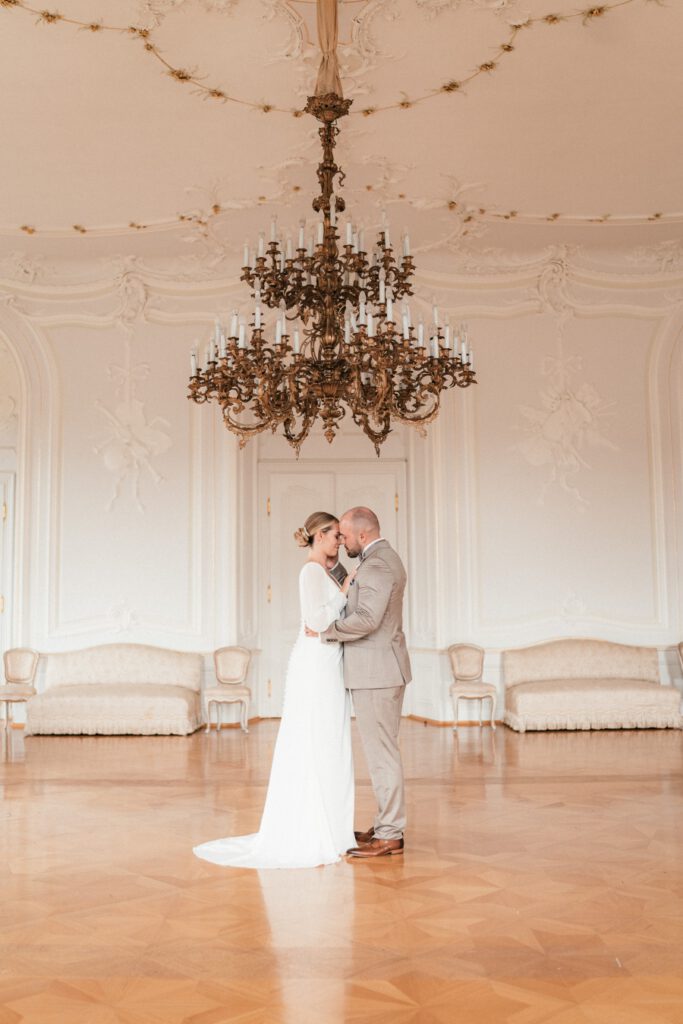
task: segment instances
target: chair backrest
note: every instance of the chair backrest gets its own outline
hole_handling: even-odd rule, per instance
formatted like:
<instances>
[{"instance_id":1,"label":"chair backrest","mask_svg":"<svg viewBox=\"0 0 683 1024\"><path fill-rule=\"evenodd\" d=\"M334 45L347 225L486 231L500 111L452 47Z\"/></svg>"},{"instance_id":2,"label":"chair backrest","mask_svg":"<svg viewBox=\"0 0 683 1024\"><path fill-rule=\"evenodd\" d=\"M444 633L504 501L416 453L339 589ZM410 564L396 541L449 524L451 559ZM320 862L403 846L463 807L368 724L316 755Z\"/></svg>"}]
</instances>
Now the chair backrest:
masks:
<instances>
[{"instance_id":1,"label":"chair backrest","mask_svg":"<svg viewBox=\"0 0 683 1024\"><path fill-rule=\"evenodd\" d=\"M214 650L215 675L220 684L239 684L245 682L251 658L251 651L241 646L228 646Z\"/></svg>"},{"instance_id":2,"label":"chair backrest","mask_svg":"<svg viewBox=\"0 0 683 1024\"><path fill-rule=\"evenodd\" d=\"M23 648L13 648L5 651L3 657L5 678L8 683L15 684L33 685L40 654L33 649Z\"/></svg>"},{"instance_id":3,"label":"chair backrest","mask_svg":"<svg viewBox=\"0 0 683 1024\"><path fill-rule=\"evenodd\" d=\"M454 644L447 649L454 681L475 681L481 679L485 652L483 648L472 644Z\"/></svg>"}]
</instances>

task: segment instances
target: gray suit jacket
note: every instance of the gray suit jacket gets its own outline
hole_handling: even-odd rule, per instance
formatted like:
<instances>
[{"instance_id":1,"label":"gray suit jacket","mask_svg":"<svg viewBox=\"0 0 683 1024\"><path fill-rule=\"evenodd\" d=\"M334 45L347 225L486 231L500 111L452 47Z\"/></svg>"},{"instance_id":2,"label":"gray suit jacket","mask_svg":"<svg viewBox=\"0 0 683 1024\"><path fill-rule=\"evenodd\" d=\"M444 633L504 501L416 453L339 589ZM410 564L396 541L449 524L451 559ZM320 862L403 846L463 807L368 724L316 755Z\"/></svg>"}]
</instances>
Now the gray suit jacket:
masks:
<instances>
[{"instance_id":1,"label":"gray suit jacket","mask_svg":"<svg viewBox=\"0 0 683 1024\"><path fill-rule=\"evenodd\" d=\"M372 546L358 568L357 575L349 590L345 618L337 620L321 634L321 640L327 643L344 642L344 679L347 689L381 688L400 686L411 681L411 668L402 624L402 609L406 578L406 573L400 558L387 541L381 540Z\"/></svg>"}]
</instances>

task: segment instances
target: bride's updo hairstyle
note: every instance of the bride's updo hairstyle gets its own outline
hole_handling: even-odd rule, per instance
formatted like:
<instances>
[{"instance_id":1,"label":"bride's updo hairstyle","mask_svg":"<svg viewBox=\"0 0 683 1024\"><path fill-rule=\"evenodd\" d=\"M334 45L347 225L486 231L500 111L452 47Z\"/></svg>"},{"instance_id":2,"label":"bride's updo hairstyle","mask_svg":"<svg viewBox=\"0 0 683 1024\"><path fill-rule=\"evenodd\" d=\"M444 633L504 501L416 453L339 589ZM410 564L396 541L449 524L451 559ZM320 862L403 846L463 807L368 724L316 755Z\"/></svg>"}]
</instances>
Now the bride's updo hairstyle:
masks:
<instances>
[{"instance_id":1,"label":"bride's updo hairstyle","mask_svg":"<svg viewBox=\"0 0 683 1024\"><path fill-rule=\"evenodd\" d=\"M294 534L294 538L299 547L304 548L312 546L314 537L317 532L321 530L326 533L338 524L338 519L334 515L323 512L315 512L306 519L304 526L300 527Z\"/></svg>"}]
</instances>

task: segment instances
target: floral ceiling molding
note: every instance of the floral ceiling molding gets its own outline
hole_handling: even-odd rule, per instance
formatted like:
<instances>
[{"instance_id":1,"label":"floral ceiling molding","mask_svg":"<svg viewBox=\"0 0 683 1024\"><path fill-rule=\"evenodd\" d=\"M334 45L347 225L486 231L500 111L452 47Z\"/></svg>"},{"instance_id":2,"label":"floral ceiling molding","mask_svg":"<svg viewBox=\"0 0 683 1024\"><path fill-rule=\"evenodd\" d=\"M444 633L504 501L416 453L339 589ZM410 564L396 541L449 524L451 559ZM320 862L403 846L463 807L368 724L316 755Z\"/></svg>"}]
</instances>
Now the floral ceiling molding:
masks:
<instances>
[{"instance_id":1,"label":"floral ceiling molding","mask_svg":"<svg viewBox=\"0 0 683 1024\"><path fill-rule=\"evenodd\" d=\"M166 16L187 4L189 6L188 0L140 0L138 19L139 23L151 27L158 27ZM199 3L208 12L226 13L233 9L240 0L193 0Z\"/></svg>"},{"instance_id":2,"label":"floral ceiling molding","mask_svg":"<svg viewBox=\"0 0 683 1024\"><path fill-rule=\"evenodd\" d=\"M516 0L415 0L417 6L432 18L447 11L454 11L463 6L473 6L480 9L500 14L504 14L515 8Z\"/></svg>"},{"instance_id":3,"label":"floral ceiling molding","mask_svg":"<svg viewBox=\"0 0 683 1024\"><path fill-rule=\"evenodd\" d=\"M683 211L656 210L627 214L618 211L570 213L561 210L531 211L515 207L503 210L490 201L463 204L458 194L431 196L409 195L399 184L400 179L380 167L378 175L363 186L377 202L397 204L403 202L415 209L434 209L441 205L456 222L444 228L441 238L451 239L481 234L487 224L504 221L525 224L628 226L652 223L683 224ZM181 228L189 239L213 235L217 224L232 213L268 204L291 206L302 188L291 171L302 161L309 142L270 172L273 186L261 195L241 199L229 188L221 189L223 196L203 207L156 219L133 216L118 224L77 223L61 225L40 224L33 220L20 224L0 226L0 235L15 236L20 234L62 238L89 235L123 235ZM55 10L45 11L22 0L0 0L0 18L24 13L50 34L62 22L65 28L79 29L83 38L107 32L124 33L158 61L164 73L182 84L190 85L204 97L241 103L266 113L282 109L273 104L244 100L206 84L200 71L191 73L168 61L152 34L165 17L191 2L199 2L204 10L232 15L247 0L140 0L140 17L148 26L118 26L78 20ZM463 78L450 80L413 98L406 96L386 105L359 107L354 112L368 117L387 109L407 109L422 101L444 93L460 93L478 76L493 74L503 57L517 50L528 29L552 26L553 34L560 23L580 19L586 25L635 3L655 6L659 0L614 0L610 2L561 15L550 13L531 18L521 15L506 21L510 36ZM358 0L348 6L354 10L349 41L342 41L342 60L347 60L350 92L365 96L370 89L368 76L379 60L389 56L381 51L379 19L398 19L404 10L396 0ZM309 36L308 23L301 9L314 10L312 0L257 0L262 19L284 18L290 30L284 49L271 59L294 61L301 71L300 94L306 94L318 60L318 49ZM466 5L488 11L513 13L511 0L411 0L415 7L433 18ZM431 248L450 244L431 239L426 244ZM59 29L48 38L59 44ZM302 109L283 111L300 117ZM363 163L378 162L379 158L369 157ZM352 125L363 124L357 117Z\"/></svg>"},{"instance_id":4,"label":"floral ceiling molding","mask_svg":"<svg viewBox=\"0 0 683 1024\"><path fill-rule=\"evenodd\" d=\"M69 226L43 226L33 223L16 226L0 224L0 236L15 237L21 235L61 238L90 235L95 237L127 235L182 228L206 237L214 233L217 224L227 220L231 213L262 207L290 208L302 201L303 187L295 173L296 169L308 170L310 165L304 154L314 140L312 134L283 160L272 166L255 168L263 173L264 192L246 197L236 197L228 185L219 182L206 186L188 186L185 191L209 197L210 201L188 209L170 218L154 220L135 220L113 225L89 225L80 223ZM410 168L374 154L366 154L358 164L375 170L361 186L344 188L346 198L370 198L374 206L403 203L416 210L442 209L464 223L463 237L481 234L487 224L502 222L533 225L616 227L631 227L652 224L683 225L683 211L626 214L620 213L568 213L500 209L486 201L463 205L461 190L451 188L439 196L411 195L400 188L400 182ZM484 188L483 183L461 187L467 190ZM442 175L445 181L458 181L453 175ZM185 237L194 241L195 234Z\"/></svg>"},{"instance_id":5,"label":"floral ceiling molding","mask_svg":"<svg viewBox=\"0 0 683 1024\"><path fill-rule=\"evenodd\" d=\"M634 264L639 265L653 264L661 273L677 272L683 269L683 242L679 239L663 241L653 246L638 247L627 254L627 259Z\"/></svg>"},{"instance_id":6,"label":"floral ceiling molding","mask_svg":"<svg viewBox=\"0 0 683 1024\"><path fill-rule=\"evenodd\" d=\"M146 281L151 288L155 281L184 284L216 282L223 292L232 284L239 286L239 276L220 254L207 249L157 260L149 260L136 255L105 257L82 264L48 260L41 254L33 255L18 250L0 258L0 303L19 310L15 303L17 286L28 295L32 285L73 288L99 282L111 282L120 302L113 318L124 326L144 314L149 296ZM567 277L573 270L630 279L637 275L664 286L670 281L675 286L683 276L683 243L665 241L661 246L637 247L627 251L597 253L577 245L548 245L540 250L515 252L497 247L473 247L467 242L452 244L451 270L454 275L488 279L527 275L536 281L534 296L540 299L544 289L550 306L550 288L559 289L560 304ZM550 286L548 273L555 276L555 284ZM136 277L141 281L131 281L129 275ZM674 301L683 302L683 294Z\"/></svg>"},{"instance_id":7,"label":"floral ceiling molding","mask_svg":"<svg viewBox=\"0 0 683 1024\"><path fill-rule=\"evenodd\" d=\"M236 103L267 114L274 112L300 117L305 113L302 108L284 108L271 101L257 101L237 95L217 84L208 84L203 71L185 66L181 60L172 60L167 57L154 37L155 26L110 24L99 21L88 21L68 16L57 10L48 10L33 6L26 0L0 0L0 11L21 11L31 16L34 26L66 25L92 36L110 33L123 34L142 44L142 51L160 64L163 73L178 83L188 86L201 98L217 100L223 103ZM388 110L407 110L443 94L460 94L477 78L493 74L500 67L503 58L517 51L519 34L538 27L554 27L580 19L584 27L620 9L636 4L661 6L663 0L610 0L566 14L550 12L533 17L524 15L507 21L508 38L497 46L489 46L485 57L474 64L469 73L434 86L426 86L412 96L400 95L389 102L351 109L350 116L372 116ZM395 17L389 0L368 0L354 22L358 28L356 43L360 53L362 34L368 35L373 19L382 11L389 17ZM298 23L294 5L297 0L273 0L266 8L267 12L290 11L290 24ZM365 55L378 52L367 37L364 46ZM484 6L476 0L468 0L478 6ZM438 6L432 11L438 13Z\"/></svg>"}]
</instances>

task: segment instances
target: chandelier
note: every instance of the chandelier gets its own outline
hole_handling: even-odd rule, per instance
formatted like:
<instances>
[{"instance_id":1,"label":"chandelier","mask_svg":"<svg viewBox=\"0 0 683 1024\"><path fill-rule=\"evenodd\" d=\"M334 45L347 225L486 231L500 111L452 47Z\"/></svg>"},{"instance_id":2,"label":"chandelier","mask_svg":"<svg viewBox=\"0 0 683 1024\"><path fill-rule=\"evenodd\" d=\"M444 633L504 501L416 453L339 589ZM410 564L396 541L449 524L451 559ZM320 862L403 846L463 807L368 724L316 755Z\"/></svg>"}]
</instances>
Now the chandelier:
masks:
<instances>
[{"instance_id":1,"label":"chandelier","mask_svg":"<svg viewBox=\"0 0 683 1024\"><path fill-rule=\"evenodd\" d=\"M204 367L193 350L188 397L196 403L218 402L226 427L238 436L241 445L263 430L281 431L297 453L317 420L321 420L325 438L331 443L347 411L379 452L395 421L422 427L437 417L442 391L476 382L466 325L452 328L447 318L442 323L437 306L433 304L431 319L414 321L408 298L412 293L413 264L408 233L404 233L400 258L393 250L389 224L384 220L375 243L366 249L363 230L339 218L346 208L345 199L334 189L336 177L341 187L345 175L334 159L339 119L348 114L351 101L343 98L339 90L309 97L305 110L318 120L323 155L317 169L320 192L311 202L317 216L311 237L304 221L300 222L296 249L292 238L280 239L274 218L268 243L262 232L255 251L245 244L241 279L250 286L253 303L250 319L233 312L228 325L217 320ZM266 325L265 309L275 311L271 330Z\"/></svg>"}]
</instances>

